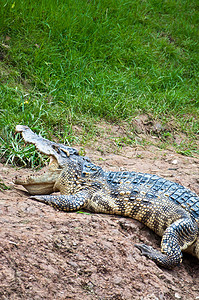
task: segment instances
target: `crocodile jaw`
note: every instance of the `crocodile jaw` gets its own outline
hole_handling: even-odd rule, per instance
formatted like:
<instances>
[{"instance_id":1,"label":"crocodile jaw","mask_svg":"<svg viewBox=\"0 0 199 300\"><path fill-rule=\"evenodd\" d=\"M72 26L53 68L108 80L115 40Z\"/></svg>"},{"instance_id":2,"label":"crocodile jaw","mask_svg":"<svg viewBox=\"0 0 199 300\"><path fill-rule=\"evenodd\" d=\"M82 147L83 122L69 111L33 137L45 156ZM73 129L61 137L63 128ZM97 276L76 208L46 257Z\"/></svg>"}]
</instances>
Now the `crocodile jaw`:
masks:
<instances>
[{"instance_id":1,"label":"crocodile jaw","mask_svg":"<svg viewBox=\"0 0 199 300\"><path fill-rule=\"evenodd\" d=\"M47 171L41 174L32 175L24 176L17 176L14 181L14 183L18 185L22 185L31 195L44 195L54 193L52 192L57 191L55 187L54 187L57 180L63 168L59 168L59 166L55 158L51 157L50 158L50 163L48 167Z\"/></svg>"},{"instance_id":2,"label":"crocodile jaw","mask_svg":"<svg viewBox=\"0 0 199 300\"><path fill-rule=\"evenodd\" d=\"M22 185L31 195L50 194L55 191L54 187L55 183L58 178L61 171L61 169L59 169L57 170L52 172L48 170L47 172L40 175L30 175L26 177L22 176L17 176L14 181L14 183L18 185Z\"/></svg>"}]
</instances>

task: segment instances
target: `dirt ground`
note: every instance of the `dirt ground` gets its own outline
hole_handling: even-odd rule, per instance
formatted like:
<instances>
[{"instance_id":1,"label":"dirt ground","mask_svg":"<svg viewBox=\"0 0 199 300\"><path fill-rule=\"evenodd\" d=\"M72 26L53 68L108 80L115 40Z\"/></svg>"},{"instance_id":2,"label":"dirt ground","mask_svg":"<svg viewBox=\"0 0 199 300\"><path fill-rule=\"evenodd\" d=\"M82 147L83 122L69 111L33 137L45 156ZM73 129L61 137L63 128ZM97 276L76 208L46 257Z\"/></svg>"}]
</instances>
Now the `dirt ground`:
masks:
<instances>
[{"instance_id":1,"label":"dirt ground","mask_svg":"<svg viewBox=\"0 0 199 300\"><path fill-rule=\"evenodd\" d=\"M145 243L158 249L160 245L160 238L142 224L132 219L117 216L87 213L66 213L58 211L46 205L29 199L27 193L21 191L13 185L12 181L15 175L30 173L28 169L18 169L0 164L0 180L12 189L0 191L0 299L104 299L119 299L161 300L176 299L193 300L199 299L199 261L195 258L185 254L182 264L172 270L167 270L160 268L153 262L141 255L139 250L134 247L134 243ZM115 154L86 148L86 155L91 158L93 162L107 170L131 170L156 174L177 182L191 189L199 194L199 158L185 157L168 150L161 150L153 146L141 147L133 147L125 146L120 152Z\"/></svg>"}]
</instances>

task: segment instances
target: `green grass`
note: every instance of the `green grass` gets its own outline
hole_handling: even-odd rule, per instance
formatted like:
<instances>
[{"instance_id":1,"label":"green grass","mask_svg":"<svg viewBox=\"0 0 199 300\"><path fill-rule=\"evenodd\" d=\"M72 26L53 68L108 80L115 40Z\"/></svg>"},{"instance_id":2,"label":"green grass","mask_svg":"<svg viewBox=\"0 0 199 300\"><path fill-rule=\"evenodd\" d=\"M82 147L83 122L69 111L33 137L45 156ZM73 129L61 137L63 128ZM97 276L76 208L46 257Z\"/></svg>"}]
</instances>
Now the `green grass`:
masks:
<instances>
[{"instance_id":1,"label":"green grass","mask_svg":"<svg viewBox=\"0 0 199 300\"><path fill-rule=\"evenodd\" d=\"M130 123L135 116L141 113L149 114L165 123L169 123L172 115L179 130L185 133L191 139L195 140L199 131L198 66L198 30L197 26L199 17L197 1L176 1L172 0L164 1L151 0L147 1L107 0L102 1L78 0L14 1L2 0L0 14L0 69L1 73L0 84L0 127L1 143L5 146L10 140L7 132L12 132L16 124L26 124L37 132L41 131L47 137L56 136L63 141L67 139L71 142L77 141L72 129L72 124L78 124L87 129L83 132L92 133L90 123L104 119L110 122L118 122L125 120Z\"/></svg>"},{"instance_id":2,"label":"green grass","mask_svg":"<svg viewBox=\"0 0 199 300\"><path fill-rule=\"evenodd\" d=\"M0 179L0 190L1 192L5 190L9 190L11 188L9 187L5 184L3 182L2 183Z\"/></svg>"}]
</instances>

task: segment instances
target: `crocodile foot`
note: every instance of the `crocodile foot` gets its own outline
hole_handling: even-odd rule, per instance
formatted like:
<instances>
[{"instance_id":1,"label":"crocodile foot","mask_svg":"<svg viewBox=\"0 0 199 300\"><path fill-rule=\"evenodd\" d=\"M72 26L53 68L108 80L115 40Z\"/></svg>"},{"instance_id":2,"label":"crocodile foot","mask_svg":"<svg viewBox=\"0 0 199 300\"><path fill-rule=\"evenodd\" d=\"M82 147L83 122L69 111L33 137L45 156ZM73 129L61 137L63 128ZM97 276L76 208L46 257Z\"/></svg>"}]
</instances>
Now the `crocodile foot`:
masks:
<instances>
[{"instance_id":1,"label":"crocodile foot","mask_svg":"<svg viewBox=\"0 0 199 300\"><path fill-rule=\"evenodd\" d=\"M152 260L158 265L165 268L170 269L176 266L180 263L182 259L181 256L172 255L170 256L166 255L150 246L143 244L135 244L135 247L139 249L141 251L141 255L143 255L147 257Z\"/></svg>"}]
</instances>

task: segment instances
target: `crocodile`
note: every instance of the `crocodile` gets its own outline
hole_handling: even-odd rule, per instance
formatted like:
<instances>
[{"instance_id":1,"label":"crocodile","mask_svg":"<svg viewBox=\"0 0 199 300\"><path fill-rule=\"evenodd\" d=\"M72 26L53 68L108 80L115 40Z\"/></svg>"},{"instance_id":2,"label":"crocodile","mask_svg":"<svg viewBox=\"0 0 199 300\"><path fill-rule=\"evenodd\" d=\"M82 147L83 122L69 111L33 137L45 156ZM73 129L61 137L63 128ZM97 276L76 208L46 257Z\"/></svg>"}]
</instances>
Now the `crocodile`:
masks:
<instances>
[{"instance_id":1,"label":"crocodile","mask_svg":"<svg viewBox=\"0 0 199 300\"><path fill-rule=\"evenodd\" d=\"M145 173L124 171L120 172L105 171L100 167L92 163L89 158L80 155L76 149L65 145L52 142L34 133L29 127L21 125L16 125L16 131L21 133L26 142L34 144L39 151L49 156L50 160L48 170L40 175L30 175L26 178L20 177L15 177L15 184L23 185L32 196L30 198L50 205L57 209L69 212L77 211L83 209L99 213L115 214L132 218L141 222L151 229L161 237L161 251L155 249L150 246L143 244L134 245L141 251L141 254L152 260L159 266L170 269L178 265L182 262L182 251L188 252L199 259L199 198L197 194L177 183L165 179L159 176ZM52 194L59 191L61 194Z\"/></svg>"}]
</instances>

